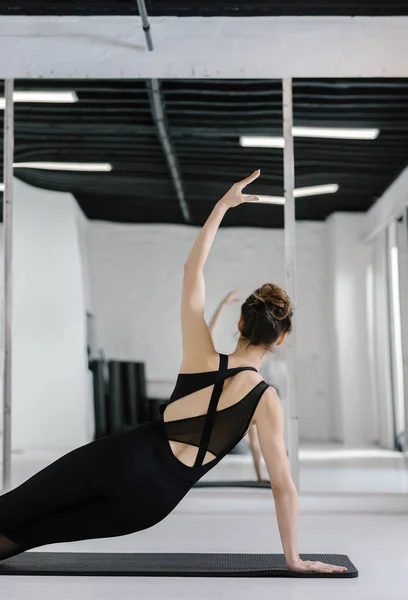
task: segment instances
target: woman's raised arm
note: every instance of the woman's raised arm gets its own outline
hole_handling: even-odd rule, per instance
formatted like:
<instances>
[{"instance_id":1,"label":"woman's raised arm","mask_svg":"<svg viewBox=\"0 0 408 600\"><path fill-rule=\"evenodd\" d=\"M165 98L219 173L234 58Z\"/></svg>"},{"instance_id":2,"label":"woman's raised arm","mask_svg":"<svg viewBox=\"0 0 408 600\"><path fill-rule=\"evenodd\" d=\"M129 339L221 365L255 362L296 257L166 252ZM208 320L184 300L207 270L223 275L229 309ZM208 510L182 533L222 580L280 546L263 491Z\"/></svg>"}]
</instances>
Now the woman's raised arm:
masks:
<instances>
[{"instance_id":1,"label":"woman's raised arm","mask_svg":"<svg viewBox=\"0 0 408 600\"><path fill-rule=\"evenodd\" d=\"M257 196L246 196L242 194L243 189L260 175L259 169L249 177L233 185L227 193L218 201L196 239L184 267L184 273L181 308L182 337L183 341L183 359L181 368L183 372L194 371L201 367L206 358L215 354L212 338L204 317L205 303L205 287L203 270L220 224L228 209L248 201L257 201Z\"/></svg>"}]
</instances>

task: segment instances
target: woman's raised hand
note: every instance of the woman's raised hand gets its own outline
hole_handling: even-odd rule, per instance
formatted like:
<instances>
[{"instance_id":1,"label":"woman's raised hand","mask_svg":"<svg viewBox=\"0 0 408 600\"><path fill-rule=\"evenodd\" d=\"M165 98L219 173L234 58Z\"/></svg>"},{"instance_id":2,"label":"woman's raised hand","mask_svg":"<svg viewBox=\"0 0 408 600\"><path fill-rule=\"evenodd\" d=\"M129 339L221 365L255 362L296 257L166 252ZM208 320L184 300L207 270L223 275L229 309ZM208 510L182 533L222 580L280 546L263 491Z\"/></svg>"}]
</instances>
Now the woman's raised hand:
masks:
<instances>
[{"instance_id":1,"label":"woman's raised hand","mask_svg":"<svg viewBox=\"0 0 408 600\"><path fill-rule=\"evenodd\" d=\"M224 303L226 304L229 304L234 303L239 301L239 297L237 291L238 290L234 290L230 292L229 293L224 299Z\"/></svg>"},{"instance_id":2,"label":"woman's raised hand","mask_svg":"<svg viewBox=\"0 0 408 600\"><path fill-rule=\"evenodd\" d=\"M248 177L243 180L238 182L233 185L223 197L220 201L229 208L235 207L245 202L249 201L254 202L259 200L258 196L250 195L245 195L242 193L245 187L251 183L259 177L260 173L260 169L258 169Z\"/></svg>"}]
</instances>

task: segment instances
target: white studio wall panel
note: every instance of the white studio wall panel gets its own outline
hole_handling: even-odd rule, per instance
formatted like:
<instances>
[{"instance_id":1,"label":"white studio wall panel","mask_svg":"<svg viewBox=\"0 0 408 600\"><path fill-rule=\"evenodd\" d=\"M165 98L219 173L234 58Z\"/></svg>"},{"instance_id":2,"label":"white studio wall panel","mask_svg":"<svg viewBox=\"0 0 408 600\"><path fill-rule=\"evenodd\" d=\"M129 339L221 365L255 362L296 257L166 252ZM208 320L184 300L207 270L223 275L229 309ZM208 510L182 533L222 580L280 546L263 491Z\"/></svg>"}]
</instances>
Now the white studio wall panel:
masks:
<instances>
[{"instance_id":1,"label":"white studio wall panel","mask_svg":"<svg viewBox=\"0 0 408 600\"><path fill-rule=\"evenodd\" d=\"M181 358L180 297L184 263L198 231L193 227L161 225L126 225L90 222L88 227L90 260L91 287L96 317L97 342L109 358L145 361L147 370L147 377L150 382L162 383L167 394L179 370ZM325 223L298 223L298 308L296 312L299 410L302 440L331 440L330 409L331 400L329 355L326 351L329 327L330 309L327 303L326 284L326 228ZM243 299L262 283L272 281L284 286L283 232L279 230L267 230L246 228L220 229L205 270L207 301L207 317L211 316L221 298L230 290L238 288ZM224 353L233 351L236 341L235 335L240 305L234 304L225 311L216 333L217 348Z\"/></svg>"},{"instance_id":2,"label":"white studio wall panel","mask_svg":"<svg viewBox=\"0 0 408 600\"><path fill-rule=\"evenodd\" d=\"M71 194L59 194L31 187L15 179L14 184L13 269L12 428L12 445L14 450L27 450L35 448L50 448L71 449L92 439L91 390L86 358L86 304L82 272L83 266L77 222L78 208Z\"/></svg>"},{"instance_id":3,"label":"white studio wall panel","mask_svg":"<svg viewBox=\"0 0 408 600\"><path fill-rule=\"evenodd\" d=\"M368 248L361 243L362 228L366 218L365 214L336 213L327 220L328 264L330 299L333 313L331 345L333 386L332 390L335 406L332 415L335 419L336 437L350 447L359 447L376 442L375 403L370 394L369 371L366 291L367 279L367 260Z\"/></svg>"}]
</instances>

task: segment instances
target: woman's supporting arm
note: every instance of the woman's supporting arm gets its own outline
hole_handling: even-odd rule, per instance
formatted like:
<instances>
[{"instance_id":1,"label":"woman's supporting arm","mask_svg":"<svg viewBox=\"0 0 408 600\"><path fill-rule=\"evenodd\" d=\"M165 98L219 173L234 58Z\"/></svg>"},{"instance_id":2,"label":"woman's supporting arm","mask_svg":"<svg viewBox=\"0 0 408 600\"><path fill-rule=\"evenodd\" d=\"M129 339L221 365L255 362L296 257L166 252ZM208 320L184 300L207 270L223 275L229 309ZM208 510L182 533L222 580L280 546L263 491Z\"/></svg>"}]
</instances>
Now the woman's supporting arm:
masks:
<instances>
[{"instance_id":1,"label":"woman's supporting arm","mask_svg":"<svg viewBox=\"0 0 408 600\"><path fill-rule=\"evenodd\" d=\"M284 422L282 406L278 395L275 389L270 386L263 395L255 412L256 423L261 448L270 478L275 505L279 530L287 565L290 570L301 572L321 572L330 573L347 571L347 568L318 561L305 561L300 558L298 550L298 494L291 477L289 462L284 442Z\"/></svg>"},{"instance_id":2,"label":"woman's supporting arm","mask_svg":"<svg viewBox=\"0 0 408 600\"><path fill-rule=\"evenodd\" d=\"M290 468L284 441L284 417L280 399L275 389L270 386L263 395L257 407L255 415L259 441L270 479L274 499L279 530L286 561L289 567L295 564L299 559L297 536L298 506L298 494L291 477Z\"/></svg>"}]
</instances>

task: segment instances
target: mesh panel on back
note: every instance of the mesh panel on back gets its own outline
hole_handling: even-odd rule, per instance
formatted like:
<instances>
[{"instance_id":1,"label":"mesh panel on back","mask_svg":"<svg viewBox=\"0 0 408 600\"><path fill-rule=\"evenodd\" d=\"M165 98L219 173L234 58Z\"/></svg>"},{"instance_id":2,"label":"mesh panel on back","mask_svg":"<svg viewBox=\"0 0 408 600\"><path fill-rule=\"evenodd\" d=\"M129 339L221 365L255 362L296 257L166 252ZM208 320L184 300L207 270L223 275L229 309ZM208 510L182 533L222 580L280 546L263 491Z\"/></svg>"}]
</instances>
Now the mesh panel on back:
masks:
<instances>
[{"instance_id":1,"label":"mesh panel on back","mask_svg":"<svg viewBox=\"0 0 408 600\"><path fill-rule=\"evenodd\" d=\"M231 406L216 412L208 444L206 450L217 457L222 457L239 442L245 434L249 426L253 414L256 408L258 402L263 392L269 386L264 382L260 382L240 401ZM207 418L207 414L179 420L165 422L166 431L168 439L174 441L192 445L199 448L203 431Z\"/></svg>"}]
</instances>

